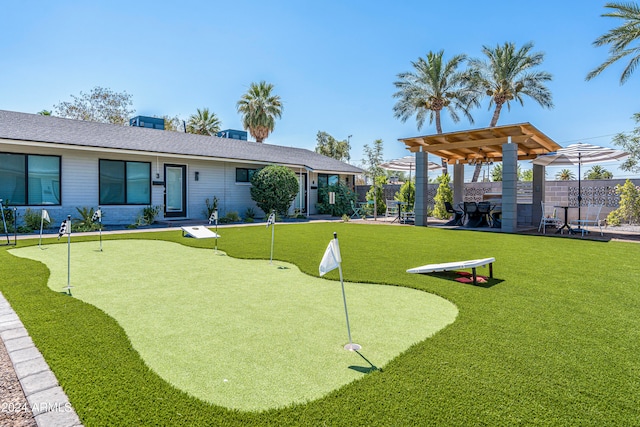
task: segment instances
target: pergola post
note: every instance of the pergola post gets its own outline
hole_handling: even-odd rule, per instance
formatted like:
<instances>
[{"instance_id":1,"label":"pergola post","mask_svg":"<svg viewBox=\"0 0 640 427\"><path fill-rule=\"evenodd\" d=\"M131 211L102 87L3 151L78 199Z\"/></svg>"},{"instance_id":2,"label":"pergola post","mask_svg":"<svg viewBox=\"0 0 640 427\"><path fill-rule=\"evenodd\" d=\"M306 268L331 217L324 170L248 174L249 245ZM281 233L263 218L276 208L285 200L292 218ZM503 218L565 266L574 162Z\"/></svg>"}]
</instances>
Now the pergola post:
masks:
<instances>
[{"instance_id":1,"label":"pergola post","mask_svg":"<svg viewBox=\"0 0 640 427\"><path fill-rule=\"evenodd\" d=\"M517 181L518 177L517 170L517 163L518 159L517 144L511 142L511 138L509 138L509 142L502 145L503 160L502 183L502 231L514 233L517 231Z\"/></svg>"},{"instance_id":2,"label":"pergola post","mask_svg":"<svg viewBox=\"0 0 640 427\"><path fill-rule=\"evenodd\" d=\"M545 201L545 166L541 165L533 164L533 180L532 184L533 188L532 199L532 225L537 225L539 220L543 215L541 203Z\"/></svg>"},{"instance_id":3,"label":"pergola post","mask_svg":"<svg viewBox=\"0 0 640 427\"><path fill-rule=\"evenodd\" d=\"M456 207L460 205L464 200L464 164L454 164L453 171L454 172L453 179L453 206Z\"/></svg>"},{"instance_id":4,"label":"pergola post","mask_svg":"<svg viewBox=\"0 0 640 427\"><path fill-rule=\"evenodd\" d=\"M427 226L428 208L428 153L426 152L420 151L416 153L416 164L415 187L415 226Z\"/></svg>"}]
</instances>

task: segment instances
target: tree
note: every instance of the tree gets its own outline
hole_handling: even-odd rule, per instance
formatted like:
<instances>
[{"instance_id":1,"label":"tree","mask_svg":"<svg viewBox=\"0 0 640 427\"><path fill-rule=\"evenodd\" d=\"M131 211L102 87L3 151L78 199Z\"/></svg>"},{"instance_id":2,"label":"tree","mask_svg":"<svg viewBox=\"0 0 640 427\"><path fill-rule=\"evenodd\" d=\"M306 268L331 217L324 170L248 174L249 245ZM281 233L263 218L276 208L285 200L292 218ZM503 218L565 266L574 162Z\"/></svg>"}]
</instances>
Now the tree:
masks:
<instances>
[{"instance_id":1,"label":"tree","mask_svg":"<svg viewBox=\"0 0 640 427\"><path fill-rule=\"evenodd\" d=\"M280 118L282 113L283 108L280 97L272 94L274 86L264 81L257 83L251 83L249 90L241 98L237 103L237 111L242 114L244 129L249 131L252 136L260 143L269 136L269 132L273 132L276 118Z\"/></svg>"},{"instance_id":2,"label":"tree","mask_svg":"<svg viewBox=\"0 0 640 427\"><path fill-rule=\"evenodd\" d=\"M589 170L585 172L584 177L589 180L604 179L613 179L613 174L599 165L593 165Z\"/></svg>"},{"instance_id":3,"label":"tree","mask_svg":"<svg viewBox=\"0 0 640 427\"><path fill-rule=\"evenodd\" d=\"M533 170L531 169L526 169L519 172L519 177L520 181L526 182L530 182L533 181Z\"/></svg>"},{"instance_id":4,"label":"tree","mask_svg":"<svg viewBox=\"0 0 640 427\"><path fill-rule=\"evenodd\" d=\"M609 56L605 62L587 74L586 79L588 81L599 75L603 71L614 63L626 57L631 57L631 58L621 74L620 81L621 86L626 82L634 71L640 60L640 46L636 44L635 46L629 46L633 43L637 41L640 36L640 8L637 4L629 2L630 3L607 3L604 7L613 10L600 16L605 17L618 18L624 21L619 27L614 28L594 41L593 45L597 47L609 45Z\"/></svg>"},{"instance_id":5,"label":"tree","mask_svg":"<svg viewBox=\"0 0 640 427\"><path fill-rule=\"evenodd\" d=\"M212 136L220 131L220 121L216 115L207 108L199 109L198 107L197 113L190 116L187 125L187 132L189 133L201 135Z\"/></svg>"},{"instance_id":6,"label":"tree","mask_svg":"<svg viewBox=\"0 0 640 427\"><path fill-rule=\"evenodd\" d=\"M464 74L457 69L466 59L466 55L456 55L447 62L443 60L444 50L435 53L430 51L425 58L418 58L417 62L412 62L414 72L404 72L397 75L398 79L394 84L398 91L392 95L399 100L393 107L394 115L404 123L415 114L417 129L421 129L427 116L431 125L435 120L437 134L442 134L441 117L441 111L446 108L453 122L457 123L460 119L458 115L458 110L473 124L473 119L469 111L470 106L477 104L469 85L469 80L465 79ZM442 159L443 173L447 172L446 161Z\"/></svg>"},{"instance_id":7,"label":"tree","mask_svg":"<svg viewBox=\"0 0 640 427\"><path fill-rule=\"evenodd\" d=\"M614 144L622 148L623 151L629 153L629 157L622 162L620 169L631 172L636 173L640 172L640 126L636 126L631 132L617 134L613 139ZM633 117L637 125L640 124L640 113L636 113Z\"/></svg>"},{"instance_id":8,"label":"tree","mask_svg":"<svg viewBox=\"0 0 640 427\"><path fill-rule=\"evenodd\" d=\"M495 182L501 182L503 179L503 170L502 163L496 163L491 170L491 180ZM517 175L519 180L524 181L531 181L533 177L533 173L531 169L530 172L525 171L521 171L520 165L518 163L517 168Z\"/></svg>"},{"instance_id":9,"label":"tree","mask_svg":"<svg viewBox=\"0 0 640 427\"><path fill-rule=\"evenodd\" d=\"M566 181L570 180L574 180L576 179L575 175L571 170L567 169L563 169L558 172L557 172L555 176L556 180Z\"/></svg>"},{"instance_id":10,"label":"tree","mask_svg":"<svg viewBox=\"0 0 640 427\"><path fill-rule=\"evenodd\" d=\"M55 115L61 117L89 121L125 125L129 123L129 119L136 111L129 108L132 104L132 96L126 92L119 93L111 91L110 89L97 86L88 94L81 92L79 96L71 95L72 101L62 102L54 106Z\"/></svg>"},{"instance_id":11,"label":"tree","mask_svg":"<svg viewBox=\"0 0 640 427\"><path fill-rule=\"evenodd\" d=\"M511 101L515 100L524 105L524 96L530 97L544 108L553 108L552 95L545 83L552 80L552 75L544 71L537 71L531 70L542 64L545 55L540 52L532 53L533 43L527 43L517 51L514 43L507 42L494 48L483 46L482 51L487 60L472 59L468 62L470 70L467 78L476 91L476 100L486 96L490 97L489 110L495 103L495 109L489 127L495 127L497 123L504 105L510 110ZM481 163L475 167L472 182L477 182L481 169Z\"/></svg>"},{"instance_id":12,"label":"tree","mask_svg":"<svg viewBox=\"0 0 640 427\"><path fill-rule=\"evenodd\" d=\"M383 175L377 175L375 178L375 184L371 186L365 196L367 201L374 201L374 217L385 214L387 206L386 205L386 200L384 196L384 185L387 184L387 177Z\"/></svg>"},{"instance_id":13,"label":"tree","mask_svg":"<svg viewBox=\"0 0 640 427\"><path fill-rule=\"evenodd\" d=\"M319 131L317 134L317 144L315 148L315 152L341 161L350 161L350 145L348 140L337 141L336 139L327 133Z\"/></svg>"},{"instance_id":14,"label":"tree","mask_svg":"<svg viewBox=\"0 0 640 427\"><path fill-rule=\"evenodd\" d=\"M415 184L411 181L405 181L398 192L394 196L396 200L406 203L403 208L405 211L409 212L413 211L415 203Z\"/></svg>"},{"instance_id":15,"label":"tree","mask_svg":"<svg viewBox=\"0 0 640 427\"><path fill-rule=\"evenodd\" d=\"M384 176L384 180L386 184L386 177L384 174L384 170L380 166L383 162L383 142L380 138L374 141L372 148L365 144L363 150L366 157L364 161L368 177L370 178L373 184L369 191L373 190L377 194L376 188L377 186L377 177ZM367 197L368 200L374 200L374 217L376 217L379 210L377 206L379 197L373 197L370 199Z\"/></svg>"},{"instance_id":16,"label":"tree","mask_svg":"<svg viewBox=\"0 0 640 427\"><path fill-rule=\"evenodd\" d=\"M450 186L450 174L443 174L438 177L439 185L434 198L434 205L433 216L440 219L446 219L450 218L450 213L446 209L445 202L451 203L453 200L453 194L452 190Z\"/></svg>"},{"instance_id":17,"label":"tree","mask_svg":"<svg viewBox=\"0 0 640 427\"><path fill-rule=\"evenodd\" d=\"M37 113L38 115L47 116L51 116L52 114L53 113L49 110L43 109Z\"/></svg>"},{"instance_id":18,"label":"tree","mask_svg":"<svg viewBox=\"0 0 640 427\"><path fill-rule=\"evenodd\" d=\"M268 216L273 209L280 215L286 216L290 207L298 192L298 180L294 172L285 166L269 165L254 173L251 179L250 195L260 209Z\"/></svg>"},{"instance_id":19,"label":"tree","mask_svg":"<svg viewBox=\"0 0 640 427\"><path fill-rule=\"evenodd\" d=\"M607 220L608 224L616 226L621 224L623 222L631 224L637 224L640 220L640 191L628 178L623 185L616 185L616 194L620 196L619 206L617 209L609 213Z\"/></svg>"},{"instance_id":20,"label":"tree","mask_svg":"<svg viewBox=\"0 0 640 427\"><path fill-rule=\"evenodd\" d=\"M184 131L183 127L183 123L177 115L173 117L168 116L168 115L161 116L164 120L165 125L164 130L169 131L183 132Z\"/></svg>"}]
</instances>

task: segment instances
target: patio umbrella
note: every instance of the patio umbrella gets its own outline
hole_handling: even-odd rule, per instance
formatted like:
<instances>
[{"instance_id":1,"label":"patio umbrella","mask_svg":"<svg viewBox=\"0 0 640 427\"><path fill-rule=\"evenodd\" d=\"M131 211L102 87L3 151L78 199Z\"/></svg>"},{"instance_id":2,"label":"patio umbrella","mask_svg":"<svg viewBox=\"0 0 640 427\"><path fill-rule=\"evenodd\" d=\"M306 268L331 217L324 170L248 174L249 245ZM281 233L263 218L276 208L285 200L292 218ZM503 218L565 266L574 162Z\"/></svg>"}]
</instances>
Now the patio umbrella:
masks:
<instances>
[{"instance_id":1,"label":"patio umbrella","mask_svg":"<svg viewBox=\"0 0 640 427\"><path fill-rule=\"evenodd\" d=\"M629 154L623 151L611 148L582 143L576 143L568 146L557 151L539 156L531 162L534 164L546 166L578 165L578 219L581 220L581 164L595 164L612 161L619 160L626 158Z\"/></svg>"},{"instance_id":2,"label":"patio umbrella","mask_svg":"<svg viewBox=\"0 0 640 427\"><path fill-rule=\"evenodd\" d=\"M388 170L399 171L409 171L409 180L411 180L411 173L415 168L415 155L409 155L404 157L386 162L381 164L380 167ZM436 170L441 168L442 166L430 161L428 163L428 170Z\"/></svg>"}]
</instances>

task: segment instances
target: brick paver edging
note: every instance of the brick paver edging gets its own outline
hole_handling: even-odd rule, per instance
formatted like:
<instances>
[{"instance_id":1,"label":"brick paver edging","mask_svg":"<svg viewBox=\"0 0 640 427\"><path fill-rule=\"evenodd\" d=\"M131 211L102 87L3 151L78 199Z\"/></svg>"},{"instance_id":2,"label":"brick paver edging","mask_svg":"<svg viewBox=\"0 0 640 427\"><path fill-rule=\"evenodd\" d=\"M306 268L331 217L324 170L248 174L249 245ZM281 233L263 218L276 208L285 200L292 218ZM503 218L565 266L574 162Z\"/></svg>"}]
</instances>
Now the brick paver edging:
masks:
<instances>
[{"instance_id":1,"label":"brick paver edging","mask_svg":"<svg viewBox=\"0 0 640 427\"><path fill-rule=\"evenodd\" d=\"M19 318L0 291L0 337L3 341L23 390L34 416L35 421L39 427L69 427L82 426L78 417L63 389L59 386L58 381L41 354L34 344Z\"/></svg>"}]
</instances>

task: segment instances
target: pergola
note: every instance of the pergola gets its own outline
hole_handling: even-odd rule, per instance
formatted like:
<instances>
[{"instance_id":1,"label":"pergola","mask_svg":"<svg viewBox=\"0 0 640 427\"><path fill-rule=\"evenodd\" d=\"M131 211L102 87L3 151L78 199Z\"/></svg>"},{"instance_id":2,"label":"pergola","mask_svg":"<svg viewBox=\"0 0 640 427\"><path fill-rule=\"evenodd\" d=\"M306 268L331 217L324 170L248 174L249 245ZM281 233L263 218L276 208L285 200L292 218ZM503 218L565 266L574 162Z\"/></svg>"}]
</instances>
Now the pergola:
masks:
<instances>
[{"instance_id":1,"label":"pergola","mask_svg":"<svg viewBox=\"0 0 640 427\"><path fill-rule=\"evenodd\" d=\"M432 154L445 159L454 169L454 204L463 202L464 164L472 165L483 162L503 162L502 203L502 227L504 231L515 232L517 224L517 160L535 159L539 155L557 151L562 147L529 123L510 125L398 139L405 144L410 152L416 153L416 225L427 225L427 154ZM533 217L539 216L540 204L544 197L544 166L533 165Z\"/></svg>"}]
</instances>

